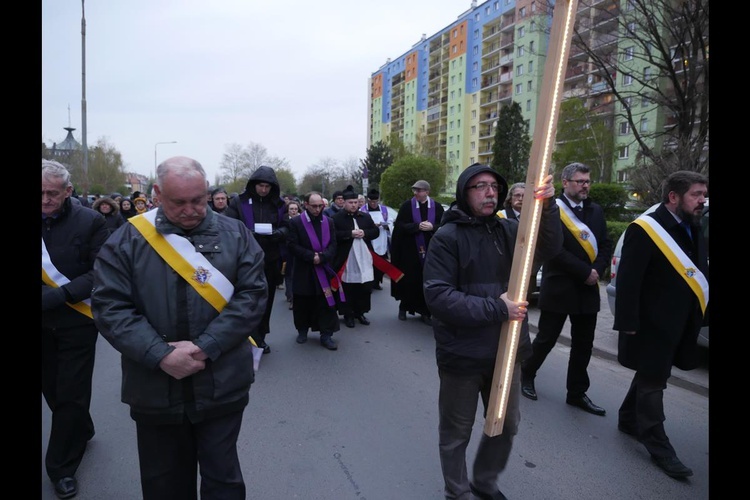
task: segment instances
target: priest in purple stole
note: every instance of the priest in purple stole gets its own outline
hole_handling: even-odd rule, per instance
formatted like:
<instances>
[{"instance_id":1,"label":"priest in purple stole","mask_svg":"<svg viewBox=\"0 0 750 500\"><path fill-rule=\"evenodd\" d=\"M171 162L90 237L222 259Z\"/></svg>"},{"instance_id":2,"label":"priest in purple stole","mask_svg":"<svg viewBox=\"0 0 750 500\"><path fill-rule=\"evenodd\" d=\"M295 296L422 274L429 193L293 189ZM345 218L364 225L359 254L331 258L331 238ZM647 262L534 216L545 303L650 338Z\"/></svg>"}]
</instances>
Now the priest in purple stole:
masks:
<instances>
[{"instance_id":1,"label":"priest in purple stole","mask_svg":"<svg viewBox=\"0 0 750 500\"><path fill-rule=\"evenodd\" d=\"M337 275L331 265L336 255L337 245L335 229L332 219L322 214L324 206L321 194L317 192L312 192L305 195L305 209L301 215L289 221L288 245L289 253L294 260L292 275L294 325L298 333L296 341L300 344L307 343L309 330L320 332L320 345L330 350L337 350L337 343L332 337L334 332L339 331L340 326L334 293L339 293L339 300L345 300L343 289L337 281ZM332 279L337 286L336 292L331 285Z\"/></svg>"},{"instance_id":2,"label":"priest in purple stole","mask_svg":"<svg viewBox=\"0 0 750 500\"><path fill-rule=\"evenodd\" d=\"M413 197L401 205L395 221L391 244L391 263L405 274L398 282L391 282L391 294L399 303L398 319L407 320L406 314L420 314L422 321L429 325L431 321L431 315L424 300L422 270L428 246L431 238L437 230L444 212L442 205L429 197L430 185L426 180L419 180L412 185Z\"/></svg>"}]
</instances>

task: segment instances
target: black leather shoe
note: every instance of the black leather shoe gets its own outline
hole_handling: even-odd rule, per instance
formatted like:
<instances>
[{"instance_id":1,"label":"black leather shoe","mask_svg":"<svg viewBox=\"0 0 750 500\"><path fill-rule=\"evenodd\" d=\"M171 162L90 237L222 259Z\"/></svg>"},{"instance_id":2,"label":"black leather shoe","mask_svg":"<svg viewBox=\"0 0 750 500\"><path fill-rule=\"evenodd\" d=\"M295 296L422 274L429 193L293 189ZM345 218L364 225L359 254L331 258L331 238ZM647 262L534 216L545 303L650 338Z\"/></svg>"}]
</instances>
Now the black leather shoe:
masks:
<instances>
[{"instance_id":1,"label":"black leather shoe","mask_svg":"<svg viewBox=\"0 0 750 500\"><path fill-rule=\"evenodd\" d=\"M354 318L350 317L345 317L344 322L346 326L350 328L354 328L355 327L355 323Z\"/></svg>"},{"instance_id":2,"label":"black leather shoe","mask_svg":"<svg viewBox=\"0 0 750 500\"><path fill-rule=\"evenodd\" d=\"M321 338L320 343L321 345L329 350L337 350L337 343L330 337L326 338Z\"/></svg>"},{"instance_id":3,"label":"black leather shoe","mask_svg":"<svg viewBox=\"0 0 750 500\"><path fill-rule=\"evenodd\" d=\"M406 321L407 317L406 316L406 312L401 310L399 310L398 317L399 320Z\"/></svg>"},{"instance_id":4,"label":"black leather shoe","mask_svg":"<svg viewBox=\"0 0 750 500\"><path fill-rule=\"evenodd\" d=\"M271 348L270 347L267 343L264 342L257 347L259 347L263 349L263 353L265 354L269 354L271 352Z\"/></svg>"},{"instance_id":5,"label":"black leather shoe","mask_svg":"<svg viewBox=\"0 0 750 500\"><path fill-rule=\"evenodd\" d=\"M376 283L373 287L374 290L381 290L383 289L381 285Z\"/></svg>"},{"instance_id":6,"label":"black leather shoe","mask_svg":"<svg viewBox=\"0 0 750 500\"><path fill-rule=\"evenodd\" d=\"M357 317L357 318L359 322L363 325L370 325L370 322L363 314Z\"/></svg>"},{"instance_id":7,"label":"black leather shoe","mask_svg":"<svg viewBox=\"0 0 750 500\"><path fill-rule=\"evenodd\" d=\"M652 459L668 476L675 478L685 478L693 475L693 471L682 463L677 457L656 457L652 455Z\"/></svg>"},{"instance_id":8,"label":"black leather shoe","mask_svg":"<svg viewBox=\"0 0 750 500\"><path fill-rule=\"evenodd\" d=\"M470 489L473 495L481 500L507 500L507 498L499 489L493 493L486 493L479 490L472 484L470 482Z\"/></svg>"},{"instance_id":9,"label":"black leather shoe","mask_svg":"<svg viewBox=\"0 0 750 500\"><path fill-rule=\"evenodd\" d=\"M594 404L586 394L579 397L566 397L566 403L570 405L578 407L592 414L602 416L606 415L606 410Z\"/></svg>"},{"instance_id":10,"label":"black leather shoe","mask_svg":"<svg viewBox=\"0 0 750 500\"><path fill-rule=\"evenodd\" d=\"M431 326L432 324L431 316L422 314L424 315L421 315L421 321L427 325Z\"/></svg>"},{"instance_id":11,"label":"black leather shoe","mask_svg":"<svg viewBox=\"0 0 750 500\"><path fill-rule=\"evenodd\" d=\"M296 340L297 343L300 344L306 343L308 339L307 334L308 333L298 333Z\"/></svg>"},{"instance_id":12,"label":"black leather shoe","mask_svg":"<svg viewBox=\"0 0 750 500\"><path fill-rule=\"evenodd\" d=\"M77 494L77 480L73 477L64 477L53 482L55 493L58 498L65 499L73 497Z\"/></svg>"},{"instance_id":13,"label":"black leather shoe","mask_svg":"<svg viewBox=\"0 0 750 500\"><path fill-rule=\"evenodd\" d=\"M522 395L531 400L537 401L538 397L535 390L534 379L526 379L522 378L521 389Z\"/></svg>"}]
</instances>

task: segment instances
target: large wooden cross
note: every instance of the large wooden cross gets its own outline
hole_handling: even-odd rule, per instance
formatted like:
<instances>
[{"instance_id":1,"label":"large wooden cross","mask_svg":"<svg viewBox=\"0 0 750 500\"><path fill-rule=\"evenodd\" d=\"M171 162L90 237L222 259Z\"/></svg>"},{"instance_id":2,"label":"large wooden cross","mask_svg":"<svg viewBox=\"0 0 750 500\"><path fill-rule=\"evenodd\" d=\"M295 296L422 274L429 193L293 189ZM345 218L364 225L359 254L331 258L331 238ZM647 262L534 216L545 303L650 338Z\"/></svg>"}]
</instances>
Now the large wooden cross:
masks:
<instances>
[{"instance_id":1,"label":"large wooden cross","mask_svg":"<svg viewBox=\"0 0 750 500\"><path fill-rule=\"evenodd\" d=\"M550 159L553 148L562 92L578 0L556 0L552 17L552 24L542 83L524 196L523 215L520 220L509 284L508 295L515 301L523 300L528 294L531 271L543 200L534 200L533 191L548 173ZM483 432L490 437L502 434L522 323L521 321L511 321L502 324L491 392Z\"/></svg>"}]
</instances>

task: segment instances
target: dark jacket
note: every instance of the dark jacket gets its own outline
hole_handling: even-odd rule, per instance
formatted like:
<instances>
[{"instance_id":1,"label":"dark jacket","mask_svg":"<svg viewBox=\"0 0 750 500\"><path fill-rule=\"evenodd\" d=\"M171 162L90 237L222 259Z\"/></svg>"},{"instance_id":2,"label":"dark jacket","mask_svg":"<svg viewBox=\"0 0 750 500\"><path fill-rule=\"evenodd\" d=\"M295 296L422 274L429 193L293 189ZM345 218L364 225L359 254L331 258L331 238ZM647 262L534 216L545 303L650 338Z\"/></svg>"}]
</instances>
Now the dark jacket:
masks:
<instances>
[{"instance_id":1,"label":"dark jacket","mask_svg":"<svg viewBox=\"0 0 750 500\"><path fill-rule=\"evenodd\" d=\"M451 371L470 372L491 369L495 362L502 323L509 319L506 304L499 298L508 288L518 225L516 221L494 215L481 218L473 217L465 199L465 187L470 178L481 172L489 172L497 176L502 192L497 193L501 200L507 191L507 182L496 172L486 165L471 165L458 178L456 200L445 213L442 224L431 240L424 269L424 294L432 315L438 367ZM558 252L562 244L562 238L558 207L550 199L543 210L535 254L539 260ZM523 323L516 361L522 361L530 355L531 348L527 318Z\"/></svg>"},{"instance_id":2,"label":"dark jacket","mask_svg":"<svg viewBox=\"0 0 750 500\"><path fill-rule=\"evenodd\" d=\"M284 243L288 229L288 219L285 214L286 205L280 196L280 187L274 170L267 166L260 166L250 177L243 192L229 200L227 207L223 214L232 218L241 220L253 234L263 250L267 264L279 265L278 261L281 259L280 245ZM271 223L273 230L272 234L259 234L255 232L255 227L251 227L241 206L249 204L251 199L254 223ZM270 183L271 188L267 196L261 197L257 194L255 185L260 182Z\"/></svg>"},{"instance_id":3,"label":"dark jacket","mask_svg":"<svg viewBox=\"0 0 750 500\"><path fill-rule=\"evenodd\" d=\"M591 230L597 241L598 252L593 264L584 249L571 232L561 223L563 238L563 248L559 253L544 262L542 279L538 302L539 310L568 314L596 314L600 309L600 297L599 284L589 285L583 283L590 275L592 269L596 269L600 277L604 279L604 273L610 262L612 256L613 246L607 232L606 221L601 206L587 199L583 201L583 209L580 218ZM558 197L569 207L568 201L562 194Z\"/></svg>"},{"instance_id":4,"label":"dark jacket","mask_svg":"<svg viewBox=\"0 0 750 500\"><path fill-rule=\"evenodd\" d=\"M105 226L105 219L101 213L75 203L68 197L63 204L62 210L57 217L42 218L42 238L52 263L70 282L58 288L42 283L42 326L47 328L76 326L93 323L90 318L66 305L66 301L74 304L89 298L91 294L94 262L97 254L109 235L109 231Z\"/></svg>"},{"instance_id":5,"label":"dark jacket","mask_svg":"<svg viewBox=\"0 0 750 500\"><path fill-rule=\"evenodd\" d=\"M295 295L315 296L323 294L313 263L315 251L302 221L309 213L305 210L301 215L290 220L290 230L288 236L288 249L291 256L294 260L292 279L292 288ZM321 214L316 217L311 217L311 221L319 241L322 241L321 229L323 224L327 224L331 235L329 244L320 255L321 262L326 269L328 281L332 278L335 273L332 266L337 250L336 232L332 219Z\"/></svg>"},{"instance_id":6,"label":"dark jacket","mask_svg":"<svg viewBox=\"0 0 750 500\"><path fill-rule=\"evenodd\" d=\"M638 224L630 224L626 230L623 241L622 254L618 266L615 315L613 329L620 331L636 331L635 335L619 333L618 360L624 366L637 370L647 376L666 380L670 375L672 365L684 370L698 367L697 337L704 320L697 297L645 231ZM651 215L673 238L680 247L708 279L708 261L704 238L696 237L691 241L687 234L664 205L660 205ZM693 235L698 235L699 226L692 226Z\"/></svg>"},{"instance_id":7,"label":"dark jacket","mask_svg":"<svg viewBox=\"0 0 750 500\"><path fill-rule=\"evenodd\" d=\"M358 227L364 231L365 235L363 239L370 251L372 251L372 240L378 237L380 233L379 229L375 224L372 218L368 213L358 210L353 214L349 213L346 209L341 209L332 219L336 230L337 252L332 268L338 272L347 260L354 241L351 233L354 228L354 220L356 219Z\"/></svg>"},{"instance_id":8,"label":"dark jacket","mask_svg":"<svg viewBox=\"0 0 750 500\"><path fill-rule=\"evenodd\" d=\"M96 325L102 334L122 356L122 401L131 406L131 415L137 420L164 423L180 422L186 412L193 422L244 408L248 400L248 392L254 380L252 348L248 338L258 326L264 313L267 297L262 250L242 223L207 210L206 218L189 235L166 219L162 208L157 208L155 228L160 234L175 234L186 238L234 287L233 295L220 313L185 280L170 267L132 224L127 224L111 235L101 250L94 266L95 274L92 306ZM168 342L190 339L208 355L205 370L178 381L159 368L160 360L174 349Z\"/></svg>"},{"instance_id":9,"label":"dark jacket","mask_svg":"<svg viewBox=\"0 0 750 500\"><path fill-rule=\"evenodd\" d=\"M121 226L126 223L125 219L120 213L120 209L119 204L109 197L102 197L93 202L92 209L102 214L105 218L106 222L106 226L111 233ZM103 204L107 204L113 209L107 214L105 214L98 209Z\"/></svg>"}]
</instances>

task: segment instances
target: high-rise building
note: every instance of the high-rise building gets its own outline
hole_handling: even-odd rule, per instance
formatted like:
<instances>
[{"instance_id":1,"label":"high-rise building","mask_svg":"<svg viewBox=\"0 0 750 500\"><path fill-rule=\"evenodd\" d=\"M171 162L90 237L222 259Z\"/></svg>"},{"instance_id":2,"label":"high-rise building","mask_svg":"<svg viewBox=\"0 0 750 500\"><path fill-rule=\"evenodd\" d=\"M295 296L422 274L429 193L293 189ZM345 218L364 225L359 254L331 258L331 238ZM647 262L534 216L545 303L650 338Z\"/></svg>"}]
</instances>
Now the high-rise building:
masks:
<instances>
[{"instance_id":1,"label":"high-rise building","mask_svg":"<svg viewBox=\"0 0 750 500\"><path fill-rule=\"evenodd\" d=\"M460 172L474 162L490 163L496 125L500 110L514 101L518 103L533 135L551 23L551 11L546 0L489 0L479 4L475 1L451 23L431 36L425 35L400 57L390 59L370 76L369 87L368 146L395 136L421 153L443 160L447 166L446 184L439 191L450 193ZM633 134L637 132L641 140L658 150L670 136L662 132L675 124L673 111L649 98L648 88L652 85L669 88L676 78L669 79L670 69L658 68L658 61L670 61L678 71L687 71L688 64L682 53L689 44L679 43L666 48L667 52L651 58L650 42L638 39L636 32L651 25L631 0L579 0L576 23L576 37L586 45L586 50L575 44L571 46L562 99L580 98L588 119L599 120L611 131L613 147L603 153L599 169L602 181L627 182L629 171L638 164L640 147ZM654 30L669 30L671 19L662 19ZM665 34L664 40L674 39L674 34ZM678 15L676 9L665 15Z\"/></svg>"}]
</instances>

